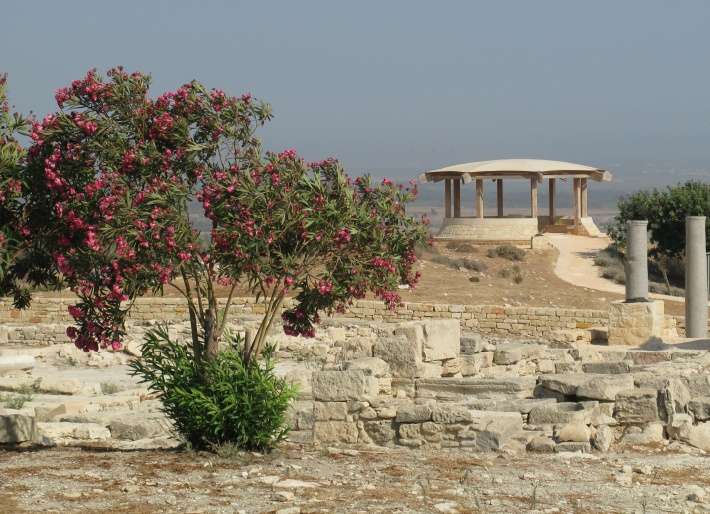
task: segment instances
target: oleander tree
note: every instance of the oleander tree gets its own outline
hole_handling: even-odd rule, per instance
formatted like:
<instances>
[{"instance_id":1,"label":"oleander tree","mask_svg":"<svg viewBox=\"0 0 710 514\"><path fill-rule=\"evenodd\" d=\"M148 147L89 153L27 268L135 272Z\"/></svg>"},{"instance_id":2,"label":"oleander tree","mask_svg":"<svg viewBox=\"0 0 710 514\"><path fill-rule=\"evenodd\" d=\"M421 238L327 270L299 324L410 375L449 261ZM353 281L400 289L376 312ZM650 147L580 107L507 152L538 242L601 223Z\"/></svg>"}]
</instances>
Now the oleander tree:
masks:
<instances>
[{"instance_id":1,"label":"oleander tree","mask_svg":"<svg viewBox=\"0 0 710 514\"><path fill-rule=\"evenodd\" d=\"M43 287L58 286L57 277L51 270L51 257L39 247L33 247L25 244L26 234L23 219L25 202L23 194L24 190L24 167L26 151L17 137L27 136L30 124L28 120L18 113L11 111L7 95L7 76L0 73L0 296L12 296L15 307L22 308L29 306L31 296L30 287Z\"/></svg>"},{"instance_id":2,"label":"oleander tree","mask_svg":"<svg viewBox=\"0 0 710 514\"><path fill-rule=\"evenodd\" d=\"M426 226L406 214L404 205L416 196L416 185L397 186L387 179L374 184L368 176L350 179L335 159L307 163L292 150L265 154L254 132L272 117L270 107L248 95L233 97L194 81L154 98L149 97L150 77L114 68L104 78L94 70L56 92L58 111L32 123L27 156L15 143L15 172L2 174L3 206L16 197L10 217L3 208L3 238L16 240L23 258L9 278L34 283L60 278L79 298L69 310L76 323L66 331L78 347L88 351L121 347L125 321L135 299L151 291L156 294L172 286L185 298L189 312L194 360L208 362L215 358L236 288L245 287L265 304L265 315L257 332L243 346L243 358L248 362L262 353L270 326L280 314L286 333L312 337L320 313L345 308L352 300L372 293L394 308L401 302L396 290L401 283L416 285L414 248L427 242ZM199 232L194 214L197 208L208 228ZM217 285L227 289L226 300L218 302ZM286 297L296 298L292 308L282 309ZM0 127L2 142L10 141Z\"/></svg>"}]
</instances>

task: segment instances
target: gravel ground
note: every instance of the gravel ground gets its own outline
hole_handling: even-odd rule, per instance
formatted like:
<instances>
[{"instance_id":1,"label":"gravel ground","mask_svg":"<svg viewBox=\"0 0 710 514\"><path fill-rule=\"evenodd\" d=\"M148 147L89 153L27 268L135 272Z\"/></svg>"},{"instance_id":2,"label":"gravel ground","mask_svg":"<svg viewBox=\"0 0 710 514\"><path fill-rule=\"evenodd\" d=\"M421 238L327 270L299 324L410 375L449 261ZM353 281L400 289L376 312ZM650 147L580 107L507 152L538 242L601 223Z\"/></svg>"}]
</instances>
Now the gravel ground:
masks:
<instances>
[{"instance_id":1,"label":"gravel ground","mask_svg":"<svg viewBox=\"0 0 710 514\"><path fill-rule=\"evenodd\" d=\"M310 446L287 444L268 455L223 451L221 455L186 451L106 452L73 449L56 449L36 451L0 451L0 513L41 512L165 513L318 513L538 512L583 513L606 512L710 512L710 457L680 446L673 450L646 449L630 453L597 455L583 454L519 455L466 453L459 450L316 449Z\"/></svg>"}]
</instances>

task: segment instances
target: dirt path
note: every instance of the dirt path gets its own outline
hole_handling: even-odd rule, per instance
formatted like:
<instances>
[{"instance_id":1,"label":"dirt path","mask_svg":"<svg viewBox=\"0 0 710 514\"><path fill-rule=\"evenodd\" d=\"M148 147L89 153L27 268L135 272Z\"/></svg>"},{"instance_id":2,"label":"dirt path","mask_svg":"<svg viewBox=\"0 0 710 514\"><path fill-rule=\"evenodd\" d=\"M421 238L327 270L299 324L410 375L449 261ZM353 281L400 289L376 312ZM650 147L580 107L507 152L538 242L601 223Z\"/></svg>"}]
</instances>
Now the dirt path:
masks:
<instances>
[{"instance_id":1,"label":"dirt path","mask_svg":"<svg viewBox=\"0 0 710 514\"><path fill-rule=\"evenodd\" d=\"M595 290L623 295L625 291L624 286L602 277L600 268L594 265L595 256L609 245L610 241L607 237L600 237L596 238L559 234L549 234L544 237L558 250L559 254L554 270L555 274L563 280L577 286ZM651 298L683 304L685 298L659 294L649 293Z\"/></svg>"}]
</instances>

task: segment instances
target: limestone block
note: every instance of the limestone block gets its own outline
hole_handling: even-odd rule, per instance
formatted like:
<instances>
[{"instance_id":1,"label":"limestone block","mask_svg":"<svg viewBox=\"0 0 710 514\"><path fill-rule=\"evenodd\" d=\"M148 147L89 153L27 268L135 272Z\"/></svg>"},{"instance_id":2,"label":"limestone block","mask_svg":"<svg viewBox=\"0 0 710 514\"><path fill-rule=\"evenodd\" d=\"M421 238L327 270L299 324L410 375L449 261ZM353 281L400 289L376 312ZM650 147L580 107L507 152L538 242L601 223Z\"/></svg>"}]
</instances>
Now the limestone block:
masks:
<instances>
[{"instance_id":1,"label":"limestone block","mask_svg":"<svg viewBox=\"0 0 710 514\"><path fill-rule=\"evenodd\" d=\"M561 442L589 442L591 435L590 431L586 424L577 422L575 423L569 423L562 426L557 433L557 439Z\"/></svg>"},{"instance_id":2,"label":"limestone block","mask_svg":"<svg viewBox=\"0 0 710 514\"><path fill-rule=\"evenodd\" d=\"M390 445L394 442L396 433L395 430L394 425L391 420L386 421L368 421L364 423L364 429L374 443L385 446Z\"/></svg>"},{"instance_id":3,"label":"limestone block","mask_svg":"<svg viewBox=\"0 0 710 514\"><path fill-rule=\"evenodd\" d=\"M706 396L691 400L688 404L688 411L694 416L696 420L702 421L706 421L710 420L710 396Z\"/></svg>"},{"instance_id":4,"label":"limestone block","mask_svg":"<svg viewBox=\"0 0 710 514\"><path fill-rule=\"evenodd\" d=\"M662 442L664 438L664 427L662 423L658 422L652 422L639 426L630 426L626 428L622 437L621 442L622 444L633 445L644 445Z\"/></svg>"},{"instance_id":5,"label":"limestone block","mask_svg":"<svg viewBox=\"0 0 710 514\"><path fill-rule=\"evenodd\" d=\"M442 361L441 370L441 376L449 377L454 376L460 374L461 370L460 358L453 358Z\"/></svg>"},{"instance_id":6,"label":"limestone block","mask_svg":"<svg viewBox=\"0 0 710 514\"><path fill-rule=\"evenodd\" d=\"M542 397L547 391L557 393L564 396L576 396L578 387L589 381L593 377L583 374L563 374L541 375L538 380L538 385L541 390Z\"/></svg>"},{"instance_id":7,"label":"limestone block","mask_svg":"<svg viewBox=\"0 0 710 514\"><path fill-rule=\"evenodd\" d=\"M468 334L467 336L461 337L460 344L460 350L461 354L474 354L483 351L484 343L483 338L478 334Z\"/></svg>"},{"instance_id":8,"label":"limestone block","mask_svg":"<svg viewBox=\"0 0 710 514\"><path fill-rule=\"evenodd\" d=\"M344 371L322 371L314 372L312 376L312 386L313 396L315 400L332 402L354 400L367 400L377 396L379 389L379 384L377 378L373 375L371 370L361 369L352 369Z\"/></svg>"},{"instance_id":9,"label":"limestone block","mask_svg":"<svg viewBox=\"0 0 710 514\"><path fill-rule=\"evenodd\" d=\"M398 407L395 421L399 423L419 423L432 420L432 410L428 405L408 404Z\"/></svg>"},{"instance_id":10,"label":"limestone block","mask_svg":"<svg viewBox=\"0 0 710 514\"><path fill-rule=\"evenodd\" d=\"M526 446L526 450L530 452L541 453L555 453L556 449L556 445L555 441L548 437L544 436L536 436L529 441Z\"/></svg>"},{"instance_id":11,"label":"limestone block","mask_svg":"<svg viewBox=\"0 0 710 514\"><path fill-rule=\"evenodd\" d=\"M575 452L588 453L591 451L591 447L590 443L586 442L560 442L556 447L556 451L560 453L569 452Z\"/></svg>"},{"instance_id":12,"label":"limestone block","mask_svg":"<svg viewBox=\"0 0 710 514\"><path fill-rule=\"evenodd\" d=\"M399 425L398 429L399 437L403 439L420 439L422 435L421 432L421 424L413 423L407 423Z\"/></svg>"},{"instance_id":13,"label":"limestone block","mask_svg":"<svg viewBox=\"0 0 710 514\"><path fill-rule=\"evenodd\" d=\"M622 374L629 373L630 369L629 363L621 361L623 362L590 362L582 364L582 368L585 373L594 374Z\"/></svg>"},{"instance_id":14,"label":"limestone block","mask_svg":"<svg viewBox=\"0 0 710 514\"><path fill-rule=\"evenodd\" d=\"M588 424L598 412L598 406L597 402L558 402L560 403L538 405L531 408L528 415L528 423L532 425L566 424L575 422Z\"/></svg>"},{"instance_id":15,"label":"limestone block","mask_svg":"<svg viewBox=\"0 0 710 514\"><path fill-rule=\"evenodd\" d=\"M444 424L463 424L473 422L473 415L471 410L463 406L459 405L435 404L432 409L432 419L435 423Z\"/></svg>"},{"instance_id":16,"label":"limestone block","mask_svg":"<svg viewBox=\"0 0 710 514\"><path fill-rule=\"evenodd\" d=\"M12 370L27 370L33 368L35 364L34 356L30 355L0 355L0 373Z\"/></svg>"},{"instance_id":17,"label":"limestone block","mask_svg":"<svg viewBox=\"0 0 710 514\"><path fill-rule=\"evenodd\" d=\"M423 360L427 362L455 358L460 354L460 341L461 335L459 322L454 319L441 319L437 320L418 321L403 323L395 330L395 334L405 336L408 340L421 342L423 355Z\"/></svg>"},{"instance_id":18,"label":"limestone block","mask_svg":"<svg viewBox=\"0 0 710 514\"><path fill-rule=\"evenodd\" d=\"M545 347L541 345L528 344L522 343L503 343L496 346L493 362L498 365L507 365L514 364L524 359L535 358L539 357L543 354Z\"/></svg>"},{"instance_id":19,"label":"limestone block","mask_svg":"<svg viewBox=\"0 0 710 514\"><path fill-rule=\"evenodd\" d=\"M367 369L372 370L373 375L378 378L389 376L390 372L390 367L385 361L377 357L366 357L343 362L342 366L344 370L357 369Z\"/></svg>"},{"instance_id":20,"label":"limestone block","mask_svg":"<svg viewBox=\"0 0 710 514\"><path fill-rule=\"evenodd\" d=\"M33 440L35 433L35 429L36 425L34 416L24 414L19 411L8 409L0 409L0 443L19 443Z\"/></svg>"},{"instance_id":21,"label":"limestone block","mask_svg":"<svg viewBox=\"0 0 710 514\"><path fill-rule=\"evenodd\" d=\"M151 438L168 435L163 425L155 419L142 419L137 416L126 418L120 420L114 419L109 424L110 435L114 439L129 440L133 441L142 439Z\"/></svg>"},{"instance_id":22,"label":"limestone block","mask_svg":"<svg viewBox=\"0 0 710 514\"><path fill-rule=\"evenodd\" d=\"M509 440L513 435L518 434L522 431L522 418L519 413L496 412L479 411L473 410L471 425L459 437L463 439L471 439L470 434L475 434L475 448L479 450L497 450L502 448Z\"/></svg>"},{"instance_id":23,"label":"limestone block","mask_svg":"<svg viewBox=\"0 0 710 514\"><path fill-rule=\"evenodd\" d=\"M597 428L591 441L594 448L603 452L607 452L615 442L616 434L615 430L611 427L606 425L602 425Z\"/></svg>"},{"instance_id":24,"label":"limestone block","mask_svg":"<svg viewBox=\"0 0 710 514\"><path fill-rule=\"evenodd\" d=\"M76 440L89 441L106 440L110 438L111 434L108 428L102 425L95 423L52 422L39 422L37 425L37 432L39 436L59 444L63 441L68 440Z\"/></svg>"},{"instance_id":25,"label":"limestone block","mask_svg":"<svg viewBox=\"0 0 710 514\"><path fill-rule=\"evenodd\" d=\"M670 419L674 413L684 413L688 404L691 400L691 395L683 380L676 378L667 379L659 395L660 405L663 411L662 413L666 419Z\"/></svg>"},{"instance_id":26,"label":"limestone block","mask_svg":"<svg viewBox=\"0 0 710 514\"><path fill-rule=\"evenodd\" d=\"M710 422L703 422L693 425L688 417L681 420L676 418L668 428L669 436L687 443L695 447L706 451L710 451Z\"/></svg>"},{"instance_id":27,"label":"limestone block","mask_svg":"<svg viewBox=\"0 0 710 514\"><path fill-rule=\"evenodd\" d=\"M619 392L634 388L634 379L632 375L627 374L625 375L597 375L592 378L578 387L576 393L576 397L596 400L609 401L614 401Z\"/></svg>"},{"instance_id":28,"label":"limestone block","mask_svg":"<svg viewBox=\"0 0 710 514\"><path fill-rule=\"evenodd\" d=\"M629 423L633 424L653 422L659 420L659 414L657 400L658 395L656 389L631 389L617 394L613 417L623 424Z\"/></svg>"},{"instance_id":29,"label":"limestone block","mask_svg":"<svg viewBox=\"0 0 710 514\"><path fill-rule=\"evenodd\" d=\"M402 378L414 378L418 376L419 370L422 363L422 343L421 339L409 339L403 336L381 338L376 341L373 347L373 355L388 363L393 377Z\"/></svg>"},{"instance_id":30,"label":"limestone block","mask_svg":"<svg viewBox=\"0 0 710 514\"><path fill-rule=\"evenodd\" d=\"M314 441L325 443L344 443L353 444L358 442L358 431L356 422L336 421L317 421L314 423L313 434Z\"/></svg>"},{"instance_id":31,"label":"limestone block","mask_svg":"<svg viewBox=\"0 0 710 514\"><path fill-rule=\"evenodd\" d=\"M663 301L657 301L627 303L620 301L611 302L609 307L608 345L626 345L637 346L645 343L653 337L662 338L665 326L664 305Z\"/></svg>"},{"instance_id":32,"label":"limestone block","mask_svg":"<svg viewBox=\"0 0 710 514\"><path fill-rule=\"evenodd\" d=\"M321 421L336 420L345 421L348 413L347 405L344 401L336 402L326 402L316 401L313 405L313 415L315 421Z\"/></svg>"},{"instance_id":33,"label":"limestone block","mask_svg":"<svg viewBox=\"0 0 710 514\"><path fill-rule=\"evenodd\" d=\"M531 398L537 381L535 377L476 378L471 377L465 378L447 378L436 379L420 379L416 381L416 393L419 398L434 398L442 400L455 400L470 397L489 399Z\"/></svg>"},{"instance_id":34,"label":"limestone block","mask_svg":"<svg viewBox=\"0 0 710 514\"><path fill-rule=\"evenodd\" d=\"M494 352L480 352L472 355L462 355L459 357L459 361L461 369L461 374L465 377L478 375L482 369L490 367L493 365L493 360Z\"/></svg>"},{"instance_id":35,"label":"limestone block","mask_svg":"<svg viewBox=\"0 0 710 514\"><path fill-rule=\"evenodd\" d=\"M416 378L436 378L441 377L444 370L440 361L434 362L423 362L418 365L417 369Z\"/></svg>"}]
</instances>

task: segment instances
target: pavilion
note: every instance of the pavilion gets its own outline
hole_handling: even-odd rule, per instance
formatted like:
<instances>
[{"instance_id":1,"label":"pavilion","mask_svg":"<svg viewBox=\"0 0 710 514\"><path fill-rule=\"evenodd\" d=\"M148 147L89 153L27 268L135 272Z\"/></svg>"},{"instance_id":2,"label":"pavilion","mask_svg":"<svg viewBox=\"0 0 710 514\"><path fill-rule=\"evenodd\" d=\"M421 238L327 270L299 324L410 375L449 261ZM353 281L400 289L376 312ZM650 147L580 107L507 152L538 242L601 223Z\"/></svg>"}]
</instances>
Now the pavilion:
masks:
<instances>
[{"instance_id":1,"label":"pavilion","mask_svg":"<svg viewBox=\"0 0 710 514\"><path fill-rule=\"evenodd\" d=\"M559 232L593 236L601 233L588 213L588 181L608 182L612 180L612 173L599 168L566 162L535 159L504 159L456 164L423 173L420 177L421 182L444 182L444 204L445 216L440 230L436 237L443 239L459 239L495 242L499 241L528 242L536 235L543 232ZM503 182L508 179L527 180L530 185L530 216L505 215L503 201ZM556 193L558 181L571 182L573 215L569 217L556 216ZM465 217L461 216L461 184L475 182L475 217ZM496 182L496 197L497 217L484 217L484 182L487 178ZM538 211L538 186L547 179L549 194L549 213L541 216Z\"/></svg>"}]
</instances>

